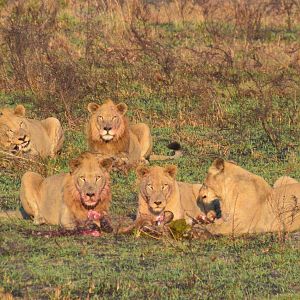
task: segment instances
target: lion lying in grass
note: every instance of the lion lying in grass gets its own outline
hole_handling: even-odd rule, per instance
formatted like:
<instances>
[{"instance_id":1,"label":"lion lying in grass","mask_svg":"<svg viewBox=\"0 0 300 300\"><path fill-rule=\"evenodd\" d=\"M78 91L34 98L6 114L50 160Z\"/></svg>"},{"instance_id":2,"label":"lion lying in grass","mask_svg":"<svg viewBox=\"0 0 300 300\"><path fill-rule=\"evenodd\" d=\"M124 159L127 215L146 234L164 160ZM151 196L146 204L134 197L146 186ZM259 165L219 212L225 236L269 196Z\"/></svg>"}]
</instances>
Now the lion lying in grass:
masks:
<instances>
[{"instance_id":1,"label":"lion lying in grass","mask_svg":"<svg viewBox=\"0 0 300 300\"><path fill-rule=\"evenodd\" d=\"M207 226L208 230L215 234L235 234L252 233L282 231L292 231L300 228L300 183L295 184L285 185L278 188L272 189L264 179L247 171L231 162L226 162L222 159L216 159L209 169L204 184L199 192L199 198L203 201L205 205L209 205L210 200L206 201L206 194L213 193L221 200L221 218L214 223Z\"/></svg>"},{"instance_id":2,"label":"lion lying in grass","mask_svg":"<svg viewBox=\"0 0 300 300\"><path fill-rule=\"evenodd\" d=\"M101 227L106 227L108 232L112 230L107 216L111 199L110 178L109 173L111 166L111 159L101 160L89 152L84 152L76 159L70 161L70 173L65 173L44 178L37 173L31 172L26 172L23 176L21 181L20 198L24 209L27 214L33 217L35 225L44 223L55 225L60 225L68 229L72 229L88 221L92 221L98 225L102 222Z\"/></svg>"},{"instance_id":3,"label":"lion lying in grass","mask_svg":"<svg viewBox=\"0 0 300 300\"><path fill-rule=\"evenodd\" d=\"M25 116L25 109L23 105L17 105L14 110L6 108L0 109L0 148L5 151L15 154L27 154L31 156L39 156L43 158L48 156L53 157L61 150L64 139L63 131L60 122L55 118L51 117L41 121L27 118Z\"/></svg>"},{"instance_id":4,"label":"lion lying in grass","mask_svg":"<svg viewBox=\"0 0 300 300\"><path fill-rule=\"evenodd\" d=\"M192 184L176 181L176 177L177 167L173 165L169 165L165 167L153 166L154 167L143 166L139 166L136 171L139 183L138 207L136 221L131 226L119 230L120 233L128 232L142 224L152 224L167 223L173 220L185 219L188 224L191 224L194 219L200 218L204 215L201 211L197 204L197 197L201 184ZM167 221L165 219L165 212L169 212ZM169 217L172 213L172 218Z\"/></svg>"},{"instance_id":5,"label":"lion lying in grass","mask_svg":"<svg viewBox=\"0 0 300 300\"><path fill-rule=\"evenodd\" d=\"M103 155L119 156L124 159L124 154L130 164L134 164L145 161L146 159L155 160L163 160L177 157L181 155L180 151L175 152L175 156L170 156L150 155L152 151L152 138L149 126L143 123L133 124L129 124L129 122L125 115L127 111L127 105L123 103L115 104L112 100L107 100L104 104L100 105L95 103L88 103L88 110L91 114L87 125L87 138L90 151L102 154ZM178 150L179 146L175 143L169 146L174 150Z\"/></svg>"}]
</instances>

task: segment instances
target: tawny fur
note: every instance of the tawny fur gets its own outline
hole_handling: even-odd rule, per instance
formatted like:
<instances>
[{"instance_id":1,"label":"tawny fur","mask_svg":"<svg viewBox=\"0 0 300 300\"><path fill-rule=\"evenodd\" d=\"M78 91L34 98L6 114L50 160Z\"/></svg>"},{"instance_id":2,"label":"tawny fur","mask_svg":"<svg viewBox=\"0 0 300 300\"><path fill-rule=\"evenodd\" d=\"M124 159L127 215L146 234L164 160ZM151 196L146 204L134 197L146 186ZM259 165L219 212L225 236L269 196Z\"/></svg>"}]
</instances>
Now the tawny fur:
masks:
<instances>
[{"instance_id":1,"label":"tawny fur","mask_svg":"<svg viewBox=\"0 0 300 300\"><path fill-rule=\"evenodd\" d=\"M111 160L99 160L96 155L89 153L83 153L75 160L70 162L71 173L65 173L44 178L38 174L33 172L26 172L22 177L20 193L20 197L24 210L33 217L36 224L44 223L56 225L60 225L67 228L73 228L88 220L88 211L92 210L104 215L108 214L109 207L111 200L111 195L109 171L111 166ZM93 199L99 201L96 205L90 208L83 204L82 199L91 189L94 194ZM77 182L82 182L83 187L79 186ZM85 177L84 181L80 178Z\"/></svg>"},{"instance_id":2,"label":"tawny fur","mask_svg":"<svg viewBox=\"0 0 300 300\"><path fill-rule=\"evenodd\" d=\"M215 234L230 234L237 235L247 233L272 232L284 229L292 231L300 228L300 215L296 208L300 206L300 184L287 185L273 190L270 185L262 178L230 162L226 162L218 158L208 170L208 174L205 180L204 189L211 189L214 194L220 199L221 203L222 218L216 221L214 224L208 225L208 229ZM290 220L290 224L283 224L283 220ZM200 189L199 196L204 192ZM282 209L288 207L293 209Z\"/></svg>"},{"instance_id":3,"label":"tawny fur","mask_svg":"<svg viewBox=\"0 0 300 300\"><path fill-rule=\"evenodd\" d=\"M275 182L273 186L273 188L277 188L281 186L297 183L299 182L295 179L291 177L287 176L283 176L279 178L275 181Z\"/></svg>"},{"instance_id":4,"label":"tawny fur","mask_svg":"<svg viewBox=\"0 0 300 300\"><path fill-rule=\"evenodd\" d=\"M90 115L87 125L87 138L90 151L96 152L105 155L117 156L121 154L126 154L128 158L129 164L134 165L143 162L147 159L152 160L161 160L174 159L181 156L181 151L175 151L175 156L154 155L150 155L152 151L152 139L150 129L148 125L144 123L130 124L126 116L127 106L123 103L115 104L112 100L108 100L101 105L94 103L89 103L88 108ZM114 132L114 137L110 140L104 140L101 134L104 130L104 125L110 124L106 127L112 127ZM113 118L118 118L119 121L117 127L114 126Z\"/></svg>"},{"instance_id":5,"label":"tawny fur","mask_svg":"<svg viewBox=\"0 0 300 300\"><path fill-rule=\"evenodd\" d=\"M61 150L64 139L64 134L60 122L55 118L51 117L41 121L27 118L25 116L25 108L21 105L17 105L15 109L0 109L0 146L2 150L18 154L26 154L32 156L39 156L43 158L48 156L53 157ZM29 145L23 148L21 144L29 141ZM13 148L17 148L21 148L16 150Z\"/></svg>"},{"instance_id":6,"label":"tawny fur","mask_svg":"<svg viewBox=\"0 0 300 300\"><path fill-rule=\"evenodd\" d=\"M197 200L198 192L201 187L201 184L193 184L176 181L176 167L172 165L171 166L161 167L157 166L151 167L139 167L137 171L139 179L139 191L138 200L137 219L149 219L153 221L157 218L157 216L166 211L169 211L173 213L173 220L184 219L189 223L191 223L193 218L197 218L203 214L197 204ZM160 192L165 184L169 185L167 193L166 191L164 197L166 199L165 204L163 201L161 212L157 213L152 212L151 205L155 205L156 198L163 197ZM153 192L158 194L152 194L152 197L146 189L149 183L153 188Z\"/></svg>"}]
</instances>

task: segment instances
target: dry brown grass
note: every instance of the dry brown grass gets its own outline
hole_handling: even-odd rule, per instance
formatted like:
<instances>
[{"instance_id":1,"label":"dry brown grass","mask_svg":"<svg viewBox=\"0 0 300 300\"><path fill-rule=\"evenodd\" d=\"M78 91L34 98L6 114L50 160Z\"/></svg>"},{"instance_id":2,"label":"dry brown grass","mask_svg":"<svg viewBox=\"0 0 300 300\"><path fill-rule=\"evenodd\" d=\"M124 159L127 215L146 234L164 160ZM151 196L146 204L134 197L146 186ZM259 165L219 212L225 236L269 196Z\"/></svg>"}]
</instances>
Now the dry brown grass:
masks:
<instances>
[{"instance_id":1,"label":"dry brown grass","mask_svg":"<svg viewBox=\"0 0 300 300\"><path fill-rule=\"evenodd\" d=\"M154 125L176 121L177 129L184 124L240 128L255 124L259 125L279 152L286 147L295 148L295 143L283 141L282 134L295 132L295 124L299 123L299 108L298 104L300 59L297 35L293 33L299 20L300 10L296 0L281 0L248 1L244 0L212 0L198 1L184 0L153 2L149 1L90 0L85 2L73 1L58 2L51 0L39 2L29 0L4 3L0 15L1 19L0 28L0 87L7 93L29 93L36 100L42 113L53 112L62 116L70 126L76 126L79 120L75 115L89 100L111 98L129 103L134 107L139 98L168 104L156 116L154 111L137 110L133 118L140 119L144 113ZM285 35L287 28L291 34L291 38ZM239 106L238 110L232 111L233 106Z\"/></svg>"}]
</instances>

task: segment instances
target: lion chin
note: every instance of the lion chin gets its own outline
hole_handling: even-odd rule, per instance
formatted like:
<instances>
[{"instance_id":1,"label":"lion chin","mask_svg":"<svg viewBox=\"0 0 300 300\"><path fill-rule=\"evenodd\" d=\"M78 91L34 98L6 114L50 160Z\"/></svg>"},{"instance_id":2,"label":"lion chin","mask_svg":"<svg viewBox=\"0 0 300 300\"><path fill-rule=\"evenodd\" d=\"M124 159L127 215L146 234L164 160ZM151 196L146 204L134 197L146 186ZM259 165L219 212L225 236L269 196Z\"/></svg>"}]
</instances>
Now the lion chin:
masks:
<instances>
[{"instance_id":1,"label":"lion chin","mask_svg":"<svg viewBox=\"0 0 300 300\"><path fill-rule=\"evenodd\" d=\"M156 215L158 215L162 212L164 211L165 207L161 208L163 207L150 207L151 212Z\"/></svg>"},{"instance_id":2,"label":"lion chin","mask_svg":"<svg viewBox=\"0 0 300 300\"><path fill-rule=\"evenodd\" d=\"M96 207L99 201L98 200L90 199L85 199L85 197L81 197L81 201L82 205L88 209L92 209L92 208Z\"/></svg>"},{"instance_id":3,"label":"lion chin","mask_svg":"<svg viewBox=\"0 0 300 300\"><path fill-rule=\"evenodd\" d=\"M102 136L101 136L104 141L109 141L113 139L115 137L112 135L107 134Z\"/></svg>"}]
</instances>

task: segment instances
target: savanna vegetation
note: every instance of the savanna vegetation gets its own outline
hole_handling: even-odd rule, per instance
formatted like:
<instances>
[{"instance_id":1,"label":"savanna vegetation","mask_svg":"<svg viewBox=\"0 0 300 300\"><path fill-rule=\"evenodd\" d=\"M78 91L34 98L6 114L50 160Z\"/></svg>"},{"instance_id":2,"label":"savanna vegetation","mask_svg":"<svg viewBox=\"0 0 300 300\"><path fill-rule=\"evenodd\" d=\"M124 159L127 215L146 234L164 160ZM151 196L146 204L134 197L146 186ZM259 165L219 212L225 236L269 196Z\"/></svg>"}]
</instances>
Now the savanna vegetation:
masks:
<instances>
[{"instance_id":1,"label":"savanna vegetation","mask_svg":"<svg viewBox=\"0 0 300 300\"><path fill-rule=\"evenodd\" d=\"M284 173L300 180L300 2L296 0L185 0L167 1L109 0L11 1L1 0L0 5L0 106L12 106L21 103L26 107L28 116L35 118L54 116L63 122L66 138L62 153L58 158L34 161L13 157L1 152L0 173L0 210L17 209L20 205L18 191L22 174L29 169L48 175L68 170L68 161L87 149L84 127L88 115L87 104L92 101L100 103L107 98L128 104L130 121L142 121L151 125L154 141L154 153L169 154L165 145L174 140L181 143L184 155L174 162L179 168L178 179L189 182L201 182L210 163L217 157L233 160L249 170L263 177L271 184ZM126 298L193 299L262 298L299 299L300 252L299 232L285 236L279 233L237 238L233 237L208 239L168 238L157 239L140 236L104 235L98 238L61 234L58 228L47 226L36 227L26 220L0 220L0 297L39 299L77 299ZM134 217L137 203L135 175L133 171L126 174L112 173L113 202L111 212L117 225L121 216Z\"/></svg>"}]
</instances>

